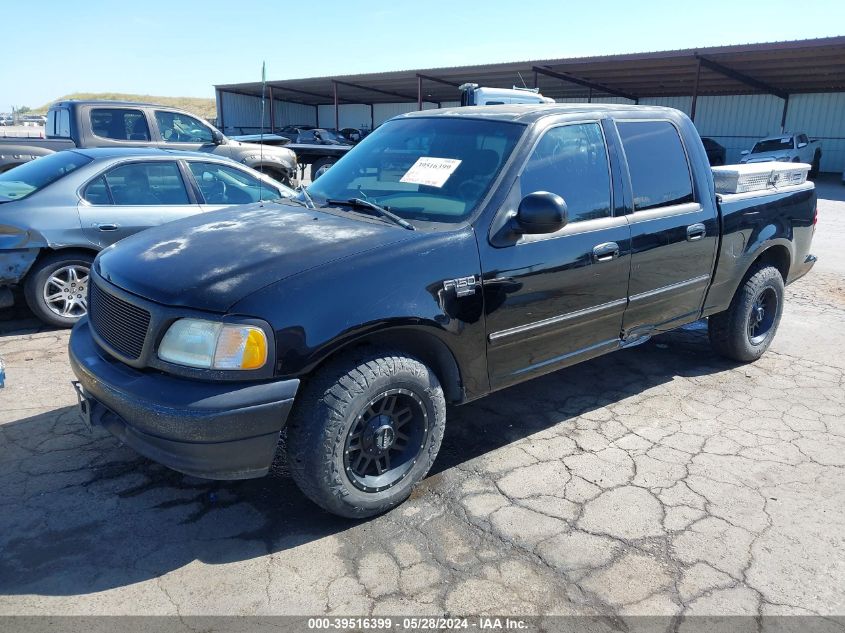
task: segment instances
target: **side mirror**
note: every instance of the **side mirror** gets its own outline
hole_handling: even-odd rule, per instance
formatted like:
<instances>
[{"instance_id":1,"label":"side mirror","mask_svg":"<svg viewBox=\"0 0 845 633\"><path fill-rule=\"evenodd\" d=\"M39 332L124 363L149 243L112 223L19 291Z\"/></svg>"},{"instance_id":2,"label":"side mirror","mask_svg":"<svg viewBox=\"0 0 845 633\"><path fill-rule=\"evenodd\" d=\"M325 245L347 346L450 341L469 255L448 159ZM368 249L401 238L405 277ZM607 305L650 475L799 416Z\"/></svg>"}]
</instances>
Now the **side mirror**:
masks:
<instances>
[{"instance_id":1,"label":"side mirror","mask_svg":"<svg viewBox=\"0 0 845 633\"><path fill-rule=\"evenodd\" d=\"M750 150L742 150L741 153L741 155L745 156L750 154Z\"/></svg>"},{"instance_id":2,"label":"side mirror","mask_svg":"<svg viewBox=\"0 0 845 633\"><path fill-rule=\"evenodd\" d=\"M215 145L219 145L224 144L225 140L224 135L220 131L216 129L212 129L212 140Z\"/></svg>"},{"instance_id":3,"label":"side mirror","mask_svg":"<svg viewBox=\"0 0 845 633\"><path fill-rule=\"evenodd\" d=\"M809 144L806 142L802 142L798 143L798 149L806 147Z\"/></svg>"},{"instance_id":4,"label":"side mirror","mask_svg":"<svg viewBox=\"0 0 845 633\"><path fill-rule=\"evenodd\" d=\"M568 213L566 204L562 197L553 193L540 191L528 194L520 202L515 219L516 229L523 234L544 234L553 233L563 228L568 223Z\"/></svg>"}]
</instances>

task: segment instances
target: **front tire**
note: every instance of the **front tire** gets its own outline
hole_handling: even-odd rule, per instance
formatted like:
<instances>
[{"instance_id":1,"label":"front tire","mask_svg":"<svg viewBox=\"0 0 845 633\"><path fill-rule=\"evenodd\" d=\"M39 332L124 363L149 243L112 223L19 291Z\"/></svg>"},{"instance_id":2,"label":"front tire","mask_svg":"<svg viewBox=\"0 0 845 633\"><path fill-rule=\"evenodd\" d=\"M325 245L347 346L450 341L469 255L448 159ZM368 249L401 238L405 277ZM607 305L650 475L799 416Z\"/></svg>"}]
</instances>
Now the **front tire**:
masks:
<instances>
[{"instance_id":1,"label":"front tire","mask_svg":"<svg viewBox=\"0 0 845 633\"><path fill-rule=\"evenodd\" d=\"M760 266L751 271L737 291L728 309L721 313L711 316L708 321L709 338L713 349L722 356L741 362L750 362L759 359L769 347L775 335L782 315L784 295L784 281L779 271L771 266Z\"/></svg>"},{"instance_id":2,"label":"front tire","mask_svg":"<svg viewBox=\"0 0 845 633\"><path fill-rule=\"evenodd\" d=\"M29 272L24 284L24 294L26 302L32 312L42 321L50 325L63 328L70 328L83 316L87 314L88 279L94 256L88 253L72 252L65 253L57 252L38 261Z\"/></svg>"},{"instance_id":3,"label":"front tire","mask_svg":"<svg viewBox=\"0 0 845 633\"><path fill-rule=\"evenodd\" d=\"M305 495L327 511L348 518L365 518L383 513L404 501L432 466L440 447L445 426L445 398L437 377L429 368L417 359L400 354L371 353L346 356L320 370L317 376L307 384L299 396L287 430L287 448L288 462L294 480Z\"/></svg>"},{"instance_id":4,"label":"front tire","mask_svg":"<svg viewBox=\"0 0 845 633\"><path fill-rule=\"evenodd\" d=\"M324 157L317 160L311 164L311 181L313 182L329 169L336 161L336 159L329 157Z\"/></svg>"}]
</instances>

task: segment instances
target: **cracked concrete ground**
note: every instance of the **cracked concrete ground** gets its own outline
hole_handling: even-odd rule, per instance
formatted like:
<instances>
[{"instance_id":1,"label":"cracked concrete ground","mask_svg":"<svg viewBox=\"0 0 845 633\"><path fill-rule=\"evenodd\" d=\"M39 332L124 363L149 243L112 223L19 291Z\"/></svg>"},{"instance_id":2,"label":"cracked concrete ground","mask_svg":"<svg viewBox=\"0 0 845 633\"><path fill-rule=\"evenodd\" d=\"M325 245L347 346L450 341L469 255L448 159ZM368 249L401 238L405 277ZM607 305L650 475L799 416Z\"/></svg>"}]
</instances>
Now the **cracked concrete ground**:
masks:
<instances>
[{"instance_id":1,"label":"cracked concrete ground","mask_svg":"<svg viewBox=\"0 0 845 633\"><path fill-rule=\"evenodd\" d=\"M449 412L447 436L434 470L404 505L372 521L356 523L334 518L306 502L287 476L282 462L267 479L238 482L209 482L174 473L137 455L102 431L89 436L76 417L64 332L31 329L31 322L8 322L0 339L0 353L7 362L7 387L0 391L0 615L21 614L471 614L708 615L845 614L845 259L845 201L822 201L814 251L821 259L815 271L790 288L782 326L772 350L756 364L739 366L712 355L701 327L693 327L508 390ZM834 184L821 195L844 197Z\"/></svg>"}]
</instances>

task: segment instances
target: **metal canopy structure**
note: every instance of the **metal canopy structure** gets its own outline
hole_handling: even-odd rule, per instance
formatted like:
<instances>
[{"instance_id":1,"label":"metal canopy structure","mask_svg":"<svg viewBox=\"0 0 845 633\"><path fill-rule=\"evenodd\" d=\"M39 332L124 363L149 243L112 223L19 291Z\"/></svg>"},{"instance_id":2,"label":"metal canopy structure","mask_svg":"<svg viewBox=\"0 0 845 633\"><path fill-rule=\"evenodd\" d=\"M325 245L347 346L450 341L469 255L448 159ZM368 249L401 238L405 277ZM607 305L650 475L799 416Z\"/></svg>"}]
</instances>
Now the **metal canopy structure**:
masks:
<instances>
[{"instance_id":1,"label":"metal canopy structure","mask_svg":"<svg viewBox=\"0 0 845 633\"><path fill-rule=\"evenodd\" d=\"M693 96L693 104L697 96L769 93L788 101L788 94L845 91L845 36L815 39L606 56L520 62L270 81L268 98L313 106L346 103L371 105L379 103L416 102L421 109L423 102L436 103L459 100L458 86L469 81L483 86L508 88L523 85L538 87L544 95L558 99L589 99L601 96L619 96L635 101L644 97ZM261 97L262 83L216 85L217 93L233 93Z\"/></svg>"}]
</instances>

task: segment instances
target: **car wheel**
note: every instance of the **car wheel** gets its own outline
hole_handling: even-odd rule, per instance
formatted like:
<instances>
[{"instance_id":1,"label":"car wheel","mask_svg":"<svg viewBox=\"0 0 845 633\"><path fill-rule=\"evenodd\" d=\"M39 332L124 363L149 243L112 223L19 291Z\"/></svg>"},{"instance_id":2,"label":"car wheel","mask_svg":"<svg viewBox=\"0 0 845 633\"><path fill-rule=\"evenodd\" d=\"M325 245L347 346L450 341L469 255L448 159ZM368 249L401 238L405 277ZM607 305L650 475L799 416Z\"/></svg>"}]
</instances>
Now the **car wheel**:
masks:
<instances>
[{"instance_id":1,"label":"car wheel","mask_svg":"<svg viewBox=\"0 0 845 633\"><path fill-rule=\"evenodd\" d=\"M327 511L348 518L364 518L382 513L404 501L433 464L440 447L445 425L445 397L435 374L419 360L400 354L373 353L369 355L347 356L325 367L300 393L287 430L287 457L293 478L304 494Z\"/></svg>"},{"instance_id":2,"label":"car wheel","mask_svg":"<svg viewBox=\"0 0 845 633\"><path fill-rule=\"evenodd\" d=\"M776 333L782 315L784 292L784 283L780 272L772 266L763 266L753 269L736 293L728 309L721 313L711 316L708 321L709 336L713 349L722 356L741 362L749 362L759 359L770 345Z\"/></svg>"},{"instance_id":3,"label":"car wheel","mask_svg":"<svg viewBox=\"0 0 845 633\"><path fill-rule=\"evenodd\" d=\"M336 161L334 158L325 157L319 159L311 164L311 177L312 183L330 168Z\"/></svg>"},{"instance_id":4,"label":"car wheel","mask_svg":"<svg viewBox=\"0 0 845 633\"><path fill-rule=\"evenodd\" d=\"M24 284L24 295L30 310L42 321L54 326L66 328L71 327L83 316L87 314L88 283L90 270L94 258L92 254L79 252L67 253L58 252L43 258L29 271Z\"/></svg>"}]
</instances>

